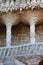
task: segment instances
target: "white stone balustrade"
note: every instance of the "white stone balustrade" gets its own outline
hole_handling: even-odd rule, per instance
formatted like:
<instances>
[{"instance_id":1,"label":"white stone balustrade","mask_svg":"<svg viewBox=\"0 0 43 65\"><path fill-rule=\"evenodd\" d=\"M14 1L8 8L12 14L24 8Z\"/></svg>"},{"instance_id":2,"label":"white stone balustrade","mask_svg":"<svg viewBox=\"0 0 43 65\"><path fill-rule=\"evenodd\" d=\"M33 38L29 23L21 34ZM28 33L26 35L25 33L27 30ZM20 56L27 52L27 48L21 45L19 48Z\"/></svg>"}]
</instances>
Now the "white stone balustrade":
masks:
<instances>
[{"instance_id":1,"label":"white stone balustrade","mask_svg":"<svg viewBox=\"0 0 43 65\"><path fill-rule=\"evenodd\" d=\"M11 2L9 0L6 0L6 2L5 3L3 3L3 0L0 0L0 11L2 11L3 10L3 6L4 6L4 9L8 10L9 11L9 10L12 11L12 10L18 10L20 8L20 12L22 9L24 9L28 7L28 8L32 8L32 9L40 6L41 8L43 8L43 0L32 0L31 2L30 0L16 0L14 1L14 0L11 0ZM13 4L12 3L13 3ZM2 9L1 9L2 8ZM4 10L5 11L5 10Z\"/></svg>"},{"instance_id":2,"label":"white stone balustrade","mask_svg":"<svg viewBox=\"0 0 43 65\"><path fill-rule=\"evenodd\" d=\"M0 58L8 58L13 57L17 57L20 56L18 57L22 56L26 56L27 54L28 57L36 55L43 55L43 41L42 43L32 44L28 44L15 46L7 47L0 47Z\"/></svg>"}]
</instances>

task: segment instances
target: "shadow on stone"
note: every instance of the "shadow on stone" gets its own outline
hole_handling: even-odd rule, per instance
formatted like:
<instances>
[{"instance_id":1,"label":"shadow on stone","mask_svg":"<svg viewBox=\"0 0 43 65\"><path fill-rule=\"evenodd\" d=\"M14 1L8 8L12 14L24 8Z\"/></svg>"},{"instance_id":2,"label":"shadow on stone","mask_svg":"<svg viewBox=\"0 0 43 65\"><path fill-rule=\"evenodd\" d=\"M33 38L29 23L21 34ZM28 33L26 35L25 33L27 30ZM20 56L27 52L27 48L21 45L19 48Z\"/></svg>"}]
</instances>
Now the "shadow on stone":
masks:
<instances>
[{"instance_id":1,"label":"shadow on stone","mask_svg":"<svg viewBox=\"0 0 43 65\"><path fill-rule=\"evenodd\" d=\"M42 59L39 63L39 65L43 65L43 61Z\"/></svg>"}]
</instances>

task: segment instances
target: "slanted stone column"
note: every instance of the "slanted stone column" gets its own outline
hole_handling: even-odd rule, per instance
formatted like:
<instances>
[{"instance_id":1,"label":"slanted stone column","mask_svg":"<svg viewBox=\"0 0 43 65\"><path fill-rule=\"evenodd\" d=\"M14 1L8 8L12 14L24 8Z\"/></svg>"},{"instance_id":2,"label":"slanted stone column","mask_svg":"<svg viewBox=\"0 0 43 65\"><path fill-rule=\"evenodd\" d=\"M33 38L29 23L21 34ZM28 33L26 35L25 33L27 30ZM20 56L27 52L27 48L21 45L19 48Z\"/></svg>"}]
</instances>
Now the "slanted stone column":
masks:
<instances>
[{"instance_id":1,"label":"slanted stone column","mask_svg":"<svg viewBox=\"0 0 43 65\"><path fill-rule=\"evenodd\" d=\"M30 41L31 43L35 43L35 23L31 23L30 26Z\"/></svg>"},{"instance_id":2,"label":"slanted stone column","mask_svg":"<svg viewBox=\"0 0 43 65\"><path fill-rule=\"evenodd\" d=\"M6 28L6 46L11 46L11 25L7 25Z\"/></svg>"}]
</instances>

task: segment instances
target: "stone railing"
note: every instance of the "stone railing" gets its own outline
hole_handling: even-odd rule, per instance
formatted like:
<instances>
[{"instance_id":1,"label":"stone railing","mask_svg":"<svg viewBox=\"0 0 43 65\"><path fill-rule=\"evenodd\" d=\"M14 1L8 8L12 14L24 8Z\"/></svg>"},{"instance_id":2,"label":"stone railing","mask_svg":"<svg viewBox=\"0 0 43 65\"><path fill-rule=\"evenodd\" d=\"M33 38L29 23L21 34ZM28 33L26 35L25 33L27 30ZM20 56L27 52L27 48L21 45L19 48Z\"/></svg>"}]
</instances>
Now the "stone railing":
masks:
<instances>
[{"instance_id":1,"label":"stone railing","mask_svg":"<svg viewBox=\"0 0 43 65\"><path fill-rule=\"evenodd\" d=\"M13 57L17 57L26 56L30 57L36 55L43 55L43 42L41 43L31 44L27 44L15 46L7 47L0 47L0 58L7 58L10 57L8 58Z\"/></svg>"},{"instance_id":2,"label":"stone railing","mask_svg":"<svg viewBox=\"0 0 43 65\"><path fill-rule=\"evenodd\" d=\"M6 12L10 10L10 11L15 10L21 9L19 10L21 11L22 9L26 9L33 8L31 9L38 7L39 9L39 7L43 8L43 0L0 0L0 11L2 12L6 11Z\"/></svg>"}]
</instances>

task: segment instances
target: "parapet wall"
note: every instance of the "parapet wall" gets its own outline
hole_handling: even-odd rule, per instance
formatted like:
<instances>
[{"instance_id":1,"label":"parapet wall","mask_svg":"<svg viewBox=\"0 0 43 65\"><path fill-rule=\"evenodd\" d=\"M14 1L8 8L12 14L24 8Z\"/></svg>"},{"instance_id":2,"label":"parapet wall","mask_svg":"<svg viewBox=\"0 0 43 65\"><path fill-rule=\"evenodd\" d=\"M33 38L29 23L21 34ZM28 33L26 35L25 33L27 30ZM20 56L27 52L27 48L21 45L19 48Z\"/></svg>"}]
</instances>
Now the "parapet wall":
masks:
<instances>
[{"instance_id":1,"label":"parapet wall","mask_svg":"<svg viewBox=\"0 0 43 65\"><path fill-rule=\"evenodd\" d=\"M27 9L31 8L31 9L39 7L37 8L43 8L43 0L0 0L0 11L2 12L6 12L10 10L10 11L14 10L18 10L22 11L22 9Z\"/></svg>"}]
</instances>

